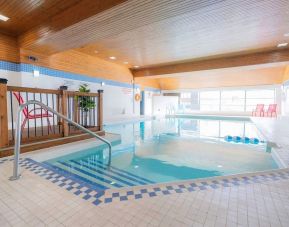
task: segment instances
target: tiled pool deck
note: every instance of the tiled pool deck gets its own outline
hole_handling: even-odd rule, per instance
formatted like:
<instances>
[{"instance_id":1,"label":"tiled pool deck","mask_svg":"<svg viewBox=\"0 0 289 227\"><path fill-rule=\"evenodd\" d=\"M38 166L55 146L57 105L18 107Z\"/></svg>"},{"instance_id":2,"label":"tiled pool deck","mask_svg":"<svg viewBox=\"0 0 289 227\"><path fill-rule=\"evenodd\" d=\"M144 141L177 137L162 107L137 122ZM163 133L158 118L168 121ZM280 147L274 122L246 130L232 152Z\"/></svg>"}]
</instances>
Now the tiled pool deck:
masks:
<instances>
[{"instance_id":1,"label":"tiled pool deck","mask_svg":"<svg viewBox=\"0 0 289 227\"><path fill-rule=\"evenodd\" d=\"M212 178L167 184L150 185L102 191L92 185L58 173L42 164L31 159L26 154L21 161L23 177L17 181L9 181L12 169L12 161L8 159L0 159L0 226L139 226L275 226L289 226L289 169L223 177Z\"/></svg>"}]
</instances>

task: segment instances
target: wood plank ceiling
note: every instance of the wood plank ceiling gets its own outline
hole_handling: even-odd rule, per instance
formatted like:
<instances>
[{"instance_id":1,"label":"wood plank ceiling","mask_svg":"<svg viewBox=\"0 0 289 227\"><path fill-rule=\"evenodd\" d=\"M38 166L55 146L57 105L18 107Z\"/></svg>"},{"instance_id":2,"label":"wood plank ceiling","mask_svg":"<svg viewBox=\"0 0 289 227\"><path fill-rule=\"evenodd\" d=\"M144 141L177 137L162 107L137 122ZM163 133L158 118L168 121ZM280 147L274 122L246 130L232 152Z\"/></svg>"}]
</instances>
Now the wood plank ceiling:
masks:
<instances>
[{"instance_id":1,"label":"wood plank ceiling","mask_svg":"<svg viewBox=\"0 0 289 227\"><path fill-rule=\"evenodd\" d=\"M82 0L51 0L47 1L41 0L0 0L0 13L11 18L6 22L0 22L0 29L1 31L11 35L18 35L32 28L45 22L62 11L72 6L81 1Z\"/></svg>"},{"instance_id":2,"label":"wood plank ceiling","mask_svg":"<svg viewBox=\"0 0 289 227\"><path fill-rule=\"evenodd\" d=\"M229 55L235 53L263 51L275 49L277 44L289 40L284 34L289 32L289 0L198 0L194 1L188 0L129 0L112 8L50 35L39 40L38 45L44 45L53 46L58 52L75 47L79 51L106 59L110 56L118 57L116 61L121 63L125 61L142 67L203 58L221 55Z\"/></svg>"},{"instance_id":3,"label":"wood plank ceiling","mask_svg":"<svg viewBox=\"0 0 289 227\"><path fill-rule=\"evenodd\" d=\"M264 51L276 49L276 44L289 41L289 36L283 36L289 32L289 0L283 0L158 0L108 0L104 1L78 0L12 0L8 1L0 0L0 13L12 18L5 23L0 21L1 31L19 36L20 47L28 48L34 51L49 53L54 53L72 49L108 60L110 56L115 56L117 60L110 60L122 64L129 61L128 67L135 65L144 67L209 58L213 56L227 56L232 54Z\"/></svg>"}]
</instances>

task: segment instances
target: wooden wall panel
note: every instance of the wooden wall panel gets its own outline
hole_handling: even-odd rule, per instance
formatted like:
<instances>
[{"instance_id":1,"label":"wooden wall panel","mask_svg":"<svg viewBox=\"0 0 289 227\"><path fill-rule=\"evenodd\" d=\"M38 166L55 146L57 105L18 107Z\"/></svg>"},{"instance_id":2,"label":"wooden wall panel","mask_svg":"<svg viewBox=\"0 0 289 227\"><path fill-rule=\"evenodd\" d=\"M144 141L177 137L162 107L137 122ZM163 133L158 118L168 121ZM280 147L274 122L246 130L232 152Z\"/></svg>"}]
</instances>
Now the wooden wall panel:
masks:
<instances>
[{"instance_id":1,"label":"wooden wall panel","mask_svg":"<svg viewBox=\"0 0 289 227\"><path fill-rule=\"evenodd\" d=\"M2 60L12 62L19 62L19 51L16 38L10 36L4 35L0 33L0 60Z\"/></svg>"},{"instance_id":2,"label":"wooden wall panel","mask_svg":"<svg viewBox=\"0 0 289 227\"><path fill-rule=\"evenodd\" d=\"M283 82L289 81L289 64L285 69L284 71L283 80L282 82L285 83Z\"/></svg>"},{"instance_id":3,"label":"wooden wall panel","mask_svg":"<svg viewBox=\"0 0 289 227\"><path fill-rule=\"evenodd\" d=\"M253 86L264 85L281 84L283 81L285 67L275 67L273 68L268 68L251 70L237 71L217 72L213 73L213 72L202 73L193 73L190 75L189 73L184 76L165 78L159 78L161 89L164 90L191 89L209 88L224 87L228 87Z\"/></svg>"},{"instance_id":4,"label":"wooden wall panel","mask_svg":"<svg viewBox=\"0 0 289 227\"><path fill-rule=\"evenodd\" d=\"M20 54L21 58L21 62L32 64L27 58L27 56L32 55L38 58L38 61L34 64L37 65L42 66L63 71L75 73L82 74L94 77L117 81L120 82L131 83L133 77L129 69L125 66L121 66L117 64L84 54L74 50L67 51L49 56L22 49Z\"/></svg>"},{"instance_id":5,"label":"wooden wall panel","mask_svg":"<svg viewBox=\"0 0 289 227\"><path fill-rule=\"evenodd\" d=\"M156 89L160 89L159 79L153 79L139 78L135 78L135 83L141 85L141 90L144 90L145 87L156 88Z\"/></svg>"}]
</instances>

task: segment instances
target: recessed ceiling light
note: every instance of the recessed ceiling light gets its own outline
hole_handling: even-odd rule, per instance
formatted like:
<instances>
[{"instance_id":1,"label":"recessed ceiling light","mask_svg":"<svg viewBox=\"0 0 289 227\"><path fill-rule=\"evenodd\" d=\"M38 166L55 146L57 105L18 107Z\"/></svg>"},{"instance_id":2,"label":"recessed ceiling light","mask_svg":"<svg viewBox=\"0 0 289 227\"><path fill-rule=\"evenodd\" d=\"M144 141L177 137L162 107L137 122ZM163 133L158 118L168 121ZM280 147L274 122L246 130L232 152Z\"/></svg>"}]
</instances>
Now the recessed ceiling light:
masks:
<instances>
[{"instance_id":1,"label":"recessed ceiling light","mask_svg":"<svg viewBox=\"0 0 289 227\"><path fill-rule=\"evenodd\" d=\"M95 54L99 53L96 49L94 52L95 53L97 53Z\"/></svg>"},{"instance_id":2,"label":"recessed ceiling light","mask_svg":"<svg viewBox=\"0 0 289 227\"><path fill-rule=\"evenodd\" d=\"M5 21L9 21L7 20L11 19L1 14L0 15L0 20Z\"/></svg>"},{"instance_id":3,"label":"recessed ceiling light","mask_svg":"<svg viewBox=\"0 0 289 227\"><path fill-rule=\"evenodd\" d=\"M283 47L285 47L289 44L287 43L281 43L277 45L278 48Z\"/></svg>"},{"instance_id":4,"label":"recessed ceiling light","mask_svg":"<svg viewBox=\"0 0 289 227\"><path fill-rule=\"evenodd\" d=\"M115 60L117 58L113 56L112 56L108 58L112 59L110 60Z\"/></svg>"},{"instance_id":5,"label":"recessed ceiling light","mask_svg":"<svg viewBox=\"0 0 289 227\"><path fill-rule=\"evenodd\" d=\"M285 33L284 35L285 37L289 37L289 33Z\"/></svg>"},{"instance_id":6,"label":"recessed ceiling light","mask_svg":"<svg viewBox=\"0 0 289 227\"><path fill-rule=\"evenodd\" d=\"M135 65L134 68L139 68L139 66Z\"/></svg>"},{"instance_id":7,"label":"recessed ceiling light","mask_svg":"<svg viewBox=\"0 0 289 227\"><path fill-rule=\"evenodd\" d=\"M128 62L123 62L124 64L128 64Z\"/></svg>"}]
</instances>

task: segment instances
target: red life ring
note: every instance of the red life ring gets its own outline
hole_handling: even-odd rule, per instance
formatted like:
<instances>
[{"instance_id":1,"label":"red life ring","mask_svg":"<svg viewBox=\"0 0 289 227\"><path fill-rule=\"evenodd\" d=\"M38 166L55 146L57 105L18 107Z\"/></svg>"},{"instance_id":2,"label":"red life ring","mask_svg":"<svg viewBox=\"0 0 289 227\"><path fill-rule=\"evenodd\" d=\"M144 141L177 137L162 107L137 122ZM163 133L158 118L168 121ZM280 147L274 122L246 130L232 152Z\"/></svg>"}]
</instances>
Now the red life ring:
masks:
<instances>
[{"instance_id":1,"label":"red life ring","mask_svg":"<svg viewBox=\"0 0 289 227\"><path fill-rule=\"evenodd\" d=\"M140 94L135 94L135 101L140 101L140 97L141 98Z\"/></svg>"}]
</instances>

